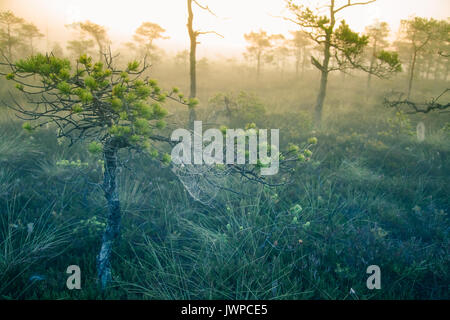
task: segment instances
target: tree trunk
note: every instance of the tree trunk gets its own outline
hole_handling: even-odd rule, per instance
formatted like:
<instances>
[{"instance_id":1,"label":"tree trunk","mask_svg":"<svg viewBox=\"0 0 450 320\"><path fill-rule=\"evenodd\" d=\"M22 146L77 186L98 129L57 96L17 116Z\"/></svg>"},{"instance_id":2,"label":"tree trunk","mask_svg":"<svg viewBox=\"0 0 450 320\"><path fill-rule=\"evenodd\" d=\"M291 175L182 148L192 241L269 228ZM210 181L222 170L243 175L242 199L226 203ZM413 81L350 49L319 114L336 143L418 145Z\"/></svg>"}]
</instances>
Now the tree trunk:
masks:
<instances>
[{"instance_id":1,"label":"tree trunk","mask_svg":"<svg viewBox=\"0 0 450 320\"><path fill-rule=\"evenodd\" d=\"M450 67L449 63L446 63L446 67L444 76L443 80L444 78L444 81L447 81L450 68Z\"/></svg>"},{"instance_id":2,"label":"tree trunk","mask_svg":"<svg viewBox=\"0 0 450 320\"><path fill-rule=\"evenodd\" d=\"M426 75L426 80L429 80L430 79L431 65L431 59L429 59L427 60Z\"/></svg>"},{"instance_id":3,"label":"tree trunk","mask_svg":"<svg viewBox=\"0 0 450 320\"><path fill-rule=\"evenodd\" d=\"M370 63L370 72L368 73L367 88L367 98L369 97L370 93L371 84L372 76L372 72L374 67L377 51L377 40L375 39L372 55Z\"/></svg>"},{"instance_id":4,"label":"tree trunk","mask_svg":"<svg viewBox=\"0 0 450 320\"><path fill-rule=\"evenodd\" d=\"M7 35L8 43L7 41L8 53L9 57L8 58L10 61L11 63L13 59L12 54L12 43L10 26L8 23L7 30Z\"/></svg>"},{"instance_id":5,"label":"tree trunk","mask_svg":"<svg viewBox=\"0 0 450 320\"><path fill-rule=\"evenodd\" d=\"M330 54L330 47L331 35L328 35L326 41L324 51L324 59L321 68L321 76L319 93L317 99L315 110L314 120L315 126L319 128L321 125L322 118L322 114L324 103L326 96L328 79L329 71L329 64L331 55Z\"/></svg>"},{"instance_id":6,"label":"tree trunk","mask_svg":"<svg viewBox=\"0 0 450 320\"><path fill-rule=\"evenodd\" d=\"M197 94L196 71L196 56L197 38L197 34L193 28L193 21L194 17L192 8L192 4L193 0L187 0L188 10L188 22L187 26L190 39L190 98L196 98ZM193 125L196 118L196 113L194 108L190 108L189 113L189 125L193 130Z\"/></svg>"},{"instance_id":7,"label":"tree trunk","mask_svg":"<svg viewBox=\"0 0 450 320\"><path fill-rule=\"evenodd\" d=\"M257 79L261 78L260 77L261 71L261 55L262 54L258 53L257 58Z\"/></svg>"},{"instance_id":8,"label":"tree trunk","mask_svg":"<svg viewBox=\"0 0 450 320\"><path fill-rule=\"evenodd\" d=\"M415 68L417 56L417 52L415 51L413 54L413 56L411 64L409 81L408 86L408 93L407 98L410 99L412 90L414 75Z\"/></svg>"},{"instance_id":9,"label":"tree trunk","mask_svg":"<svg viewBox=\"0 0 450 320\"><path fill-rule=\"evenodd\" d=\"M190 61L190 97L194 99L197 95L196 76L196 40L195 38L191 40Z\"/></svg>"},{"instance_id":10,"label":"tree trunk","mask_svg":"<svg viewBox=\"0 0 450 320\"><path fill-rule=\"evenodd\" d=\"M117 181L118 157L118 145L111 141L105 145L104 154L104 182L103 186L104 194L107 202L108 214L106 229L103 236L101 248L97 260L98 281L102 289L105 289L111 279L111 254L113 245L115 241L119 236L120 232L121 213Z\"/></svg>"},{"instance_id":11,"label":"tree trunk","mask_svg":"<svg viewBox=\"0 0 450 320\"><path fill-rule=\"evenodd\" d=\"M323 62L319 69L320 69L321 73L320 87L315 108L314 123L317 128L320 128L322 119L322 114L324 103L326 97L329 71L329 66L331 55L330 51L331 45L331 40L334 27L336 22L334 9L335 1L331 0L330 13L330 25L326 33L325 43L324 48L324 57Z\"/></svg>"},{"instance_id":12,"label":"tree trunk","mask_svg":"<svg viewBox=\"0 0 450 320\"><path fill-rule=\"evenodd\" d=\"M302 53L302 62L301 77L304 78L305 70L307 61L306 54L306 48L303 48Z\"/></svg>"},{"instance_id":13,"label":"tree trunk","mask_svg":"<svg viewBox=\"0 0 450 320\"><path fill-rule=\"evenodd\" d=\"M94 37L98 47L99 59L99 61L102 61L103 59L103 48L102 43L100 39L96 37Z\"/></svg>"},{"instance_id":14,"label":"tree trunk","mask_svg":"<svg viewBox=\"0 0 450 320\"><path fill-rule=\"evenodd\" d=\"M296 79L300 78L299 77L300 69L300 63L301 57L299 53L297 53L296 58L295 64L296 74Z\"/></svg>"},{"instance_id":15,"label":"tree trunk","mask_svg":"<svg viewBox=\"0 0 450 320\"><path fill-rule=\"evenodd\" d=\"M328 78L329 71L322 71L321 73L321 77L319 93L317 99L317 103L316 103L314 120L316 127L320 127L322 119L322 115L324 102L326 97Z\"/></svg>"}]
</instances>

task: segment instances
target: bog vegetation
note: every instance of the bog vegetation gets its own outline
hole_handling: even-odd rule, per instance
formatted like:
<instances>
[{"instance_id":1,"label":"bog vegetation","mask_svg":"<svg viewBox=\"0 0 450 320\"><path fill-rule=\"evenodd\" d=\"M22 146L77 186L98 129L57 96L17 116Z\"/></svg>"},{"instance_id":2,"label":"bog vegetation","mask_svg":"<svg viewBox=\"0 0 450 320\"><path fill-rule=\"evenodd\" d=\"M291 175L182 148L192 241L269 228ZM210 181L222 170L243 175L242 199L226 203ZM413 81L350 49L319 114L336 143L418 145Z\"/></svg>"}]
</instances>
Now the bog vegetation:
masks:
<instances>
[{"instance_id":1,"label":"bog vegetation","mask_svg":"<svg viewBox=\"0 0 450 320\"><path fill-rule=\"evenodd\" d=\"M212 31L196 31L195 14L201 10L216 15L213 9L195 0L188 0L187 35L192 43L189 49L170 57L158 46L169 36L164 27L147 20L123 47L110 42L107 29L88 20L66 26L78 35L66 43L53 43L47 53L40 44L45 35L32 23L9 11L0 12L0 279L0 298L8 299L448 299L449 271L450 135L449 96L449 22L417 17L402 21L397 37L385 21L368 26L364 34L357 33L337 17L350 6L370 5L371 1L340 6L333 0L325 1L331 7L326 17L300 5L298 1L286 1L292 32L284 36L263 30L242 31L248 45L243 60L197 58L198 36L222 36ZM176 166L170 160L170 133L177 128L192 128L194 120L200 120L210 128L280 129L280 175L262 178L257 172L264 164L253 166ZM82 272L82 291L66 289L67 266L78 265ZM368 290L366 268L371 265L381 266L383 290Z\"/></svg>"}]
</instances>

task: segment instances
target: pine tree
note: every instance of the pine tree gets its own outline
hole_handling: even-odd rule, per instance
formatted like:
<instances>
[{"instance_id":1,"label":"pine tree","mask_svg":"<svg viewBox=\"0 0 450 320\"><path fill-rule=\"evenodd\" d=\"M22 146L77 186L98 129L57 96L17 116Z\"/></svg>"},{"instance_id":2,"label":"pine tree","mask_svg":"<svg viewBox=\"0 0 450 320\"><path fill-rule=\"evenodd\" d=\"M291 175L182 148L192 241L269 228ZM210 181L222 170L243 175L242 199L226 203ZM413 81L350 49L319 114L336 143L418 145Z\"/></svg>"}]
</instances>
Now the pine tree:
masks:
<instances>
[{"instance_id":1,"label":"pine tree","mask_svg":"<svg viewBox=\"0 0 450 320\"><path fill-rule=\"evenodd\" d=\"M113 64L113 56L105 56L105 62L94 63L91 57L82 54L74 68L68 60L49 55L38 54L29 58L18 61L14 64L0 63L11 68L11 72L5 75L7 79L16 82L16 88L28 98L27 100L32 106L25 106L17 102L10 107L31 122L24 123L24 129L31 131L51 123L56 124L58 131L58 137L64 137L70 140L71 144L81 141L88 142L90 151L102 153L104 162L104 177L103 188L108 210L108 220L97 262L99 282L104 289L111 279L111 253L112 247L120 232L121 211L118 193L119 150L124 149L147 153L163 162L169 162L171 157L166 154L159 156L154 144L158 141L171 142L157 135L165 125L164 119L168 112L163 106L164 102L169 99L191 106L174 88L171 92L162 91L155 80L140 78L149 66L145 63L141 66L137 61L129 62L127 69L117 69Z\"/></svg>"},{"instance_id":2,"label":"pine tree","mask_svg":"<svg viewBox=\"0 0 450 320\"><path fill-rule=\"evenodd\" d=\"M380 52L377 56L378 63L372 68L365 63L363 53L369 42L369 37L357 33L352 31L347 23L343 20L338 25L338 14L347 8L360 5L366 5L376 1L356 2L349 1L345 4L338 6L335 0L328 0L324 1L328 7L328 14L324 15L318 10L313 10L308 7L298 4L293 0L286 0L287 6L292 16L284 18L298 25L308 36L311 40L319 46L322 54L322 61L311 55L311 62L320 72L321 76L320 83L320 87L315 108L315 123L318 128L321 123L324 104L327 92L329 74L334 71L344 71L352 69L357 69L365 71L381 77L385 77L393 73L401 71L401 65L397 54L385 51Z\"/></svg>"}]
</instances>

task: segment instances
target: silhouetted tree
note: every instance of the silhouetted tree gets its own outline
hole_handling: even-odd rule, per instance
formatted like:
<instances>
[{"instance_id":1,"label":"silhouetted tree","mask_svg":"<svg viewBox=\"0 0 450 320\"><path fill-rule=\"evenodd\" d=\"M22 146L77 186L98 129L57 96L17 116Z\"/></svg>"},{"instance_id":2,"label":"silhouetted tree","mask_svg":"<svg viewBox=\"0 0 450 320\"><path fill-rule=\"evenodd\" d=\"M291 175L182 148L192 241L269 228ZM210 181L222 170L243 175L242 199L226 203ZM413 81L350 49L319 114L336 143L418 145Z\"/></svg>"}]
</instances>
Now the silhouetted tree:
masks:
<instances>
[{"instance_id":1,"label":"silhouetted tree","mask_svg":"<svg viewBox=\"0 0 450 320\"><path fill-rule=\"evenodd\" d=\"M72 40L68 41L67 47L67 51L68 50L73 53L74 57L78 57L82 55L83 53L87 53L89 54L91 53L91 49L94 48L95 44L93 40L91 39L85 40L87 39L82 39L80 40Z\"/></svg>"},{"instance_id":2,"label":"silhouetted tree","mask_svg":"<svg viewBox=\"0 0 450 320\"><path fill-rule=\"evenodd\" d=\"M282 78L284 76L284 72L287 64L287 62L291 54L291 51L289 43L284 36L280 34L281 35L276 35L273 40L273 47L270 54L272 56L273 62L279 70L281 74Z\"/></svg>"},{"instance_id":3,"label":"silhouetted tree","mask_svg":"<svg viewBox=\"0 0 450 320\"><path fill-rule=\"evenodd\" d=\"M407 98L409 99L411 96L417 63L417 60L421 52L427 49L427 45L428 47L434 39L438 39L440 35L439 30L439 24L437 20L417 17L409 20L402 20L401 25L401 37L409 43L411 52L411 57L409 70Z\"/></svg>"},{"instance_id":4,"label":"silhouetted tree","mask_svg":"<svg viewBox=\"0 0 450 320\"><path fill-rule=\"evenodd\" d=\"M62 47L59 42L54 42L52 47L51 49L51 53L55 56L59 57L63 57L64 55L64 51Z\"/></svg>"},{"instance_id":5,"label":"silhouetted tree","mask_svg":"<svg viewBox=\"0 0 450 320\"><path fill-rule=\"evenodd\" d=\"M214 31L204 31L204 32L194 29L194 17L193 4L200 8L207 11L215 16L215 14L210 10L208 6L201 5L198 1L194 0L187 0L188 16L188 21L187 25L190 41L190 98L194 100L197 96L197 84L196 61L196 56L198 41L198 36L206 34L215 34L223 38L223 36ZM191 126L192 126L196 118L196 114L193 108L190 111L189 121Z\"/></svg>"},{"instance_id":6,"label":"silhouetted tree","mask_svg":"<svg viewBox=\"0 0 450 320\"><path fill-rule=\"evenodd\" d=\"M376 75L380 77L384 77L390 74L401 70L401 66L397 54L383 51L378 54L377 59L379 63L371 68L364 64L362 53L368 44L369 38L352 31L348 25L343 20L338 27L337 15L347 8L360 5L365 5L376 1L356 2L349 1L341 5L337 5L336 0L330 0L324 1L328 7L328 14L324 15L319 11L315 12L309 8L302 5L298 4L293 0L286 0L287 7L294 17L285 19L295 23L304 31L313 42L320 46L322 53L322 59L321 63L315 56L311 56L311 63L321 72L320 87L315 108L315 114L314 118L316 126L320 126L323 108L327 92L328 78L330 73L334 71L344 71L350 69L359 69Z\"/></svg>"},{"instance_id":7,"label":"silhouetted tree","mask_svg":"<svg viewBox=\"0 0 450 320\"><path fill-rule=\"evenodd\" d=\"M182 50L184 51L180 51L174 56L175 64L180 65L181 65L184 71L187 71L187 67L189 63L189 51L187 50Z\"/></svg>"},{"instance_id":8,"label":"silhouetted tree","mask_svg":"<svg viewBox=\"0 0 450 320\"><path fill-rule=\"evenodd\" d=\"M387 38L389 35L390 31L388 23L384 22L377 22L374 24L366 27L365 33L369 38L369 42L368 49L370 52L370 65L369 67L371 71L374 69L377 58L380 52L386 49L389 44ZM368 74L367 87L369 93L369 91L373 72L369 72Z\"/></svg>"},{"instance_id":9,"label":"silhouetted tree","mask_svg":"<svg viewBox=\"0 0 450 320\"><path fill-rule=\"evenodd\" d=\"M254 60L256 63L256 68L257 78L259 78L261 74L261 68L264 60L270 59L270 54L273 47L273 41L282 35L270 35L265 31L261 30L258 32L251 32L247 34L244 34L244 38L249 44L246 49L245 57L250 60Z\"/></svg>"},{"instance_id":10,"label":"silhouetted tree","mask_svg":"<svg viewBox=\"0 0 450 320\"><path fill-rule=\"evenodd\" d=\"M22 35L20 31L22 26L25 21L21 18L16 16L10 11L5 11L0 13L0 27L1 25L0 34L0 48L6 48L7 54L8 59L13 60L13 49L23 44Z\"/></svg>"},{"instance_id":11,"label":"silhouetted tree","mask_svg":"<svg viewBox=\"0 0 450 320\"><path fill-rule=\"evenodd\" d=\"M153 57L155 49L154 41L158 39L169 39L169 37L163 35L166 30L159 25L155 23L147 22L143 22L140 26L135 32L133 39L139 44L142 49L144 56Z\"/></svg>"},{"instance_id":12,"label":"silhouetted tree","mask_svg":"<svg viewBox=\"0 0 450 320\"><path fill-rule=\"evenodd\" d=\"M301 74L304 74L307 57L308 46L311 44L311 41L307 35L302 31L290 31L293 37L290 41L290 46L292 50L295 60L295 65L296 77L298 78L300 71L300 63L302 67L301 70Z\"/></svg>"},{"instance_id":13,"label":"silhouetted tree","mask_svg":"<svg viewBox=\"0 0 450 320\"><path fill-rule=\"evenodd\" d=\"M109 39L105 27L94 23L90 21L83 22L77 22L68 26L79 30L82 36L88 36L92 38L95 42L98 48L99 58L101 60L106 50L109 43ZM78 41L84 41L83 39Z\"/></svg>"},{"instance_id":14,"label":"silhouetted tree","mask_svg":"<svg viewBox=\"0 0 450 320\"><path fill-rule=\"evenodd\" d=\"M21 27L21 36L26 39L28 40L29 50L32 56L33 54L34 56L34 45L33 40L36 39L42 38L45 36L39 30L33 23L23 23Z\"/></svg>"}]
</instances>

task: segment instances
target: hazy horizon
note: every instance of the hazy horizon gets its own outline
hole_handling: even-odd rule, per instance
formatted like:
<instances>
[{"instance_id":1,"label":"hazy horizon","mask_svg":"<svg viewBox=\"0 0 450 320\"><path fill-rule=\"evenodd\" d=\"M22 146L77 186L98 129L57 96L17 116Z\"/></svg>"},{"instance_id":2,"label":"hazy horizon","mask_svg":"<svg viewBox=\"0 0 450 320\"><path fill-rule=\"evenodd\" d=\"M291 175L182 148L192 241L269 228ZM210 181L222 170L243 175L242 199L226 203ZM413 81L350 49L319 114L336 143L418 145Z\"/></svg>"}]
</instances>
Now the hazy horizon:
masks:
<instances>
[{"instance_id":1,"label":"hazy horizon","mask_svg":"<svg viewBox=\"0 0 450 320\"><path fill-rule=\"evenodd\" d=\"M186 28L187 15L186 0L169 0L158 3L157 7L150 1L129 0L125 6L118 0L69 0L65 1L49 0L0 0L0 10L11 10L17 15L35 24L47 36L40 42L40 48L45 50L55 41L67 41L74 33L64 26L73 22L89 20L106 27L115 48L131 40L134 32L142 22L147 21L158 23L165 28L170 39L158 41L158 46L171 54L189 48L189 41ZM296 30L296 25L279 17L287 15L287 11L282 1L258 0L248 0L244 2L235 0L225 2L217 0L207 0L206 4L216 13L217 17L197 8L195 10L195 28L202 31L214 30L223 35L223 39L215 35L206 35L201 37L198 52L199 57L240 57L245 50L246 44L242 34L261 29L271 33L280 33L288 36L290 30ZM450 10L450 2L445 0L418 1L396 0L395 4L388 0L379 0L372 4L350 8L340 16L356 31L363 32L365 27L378 20L388 22L391 27L391 37L395 36L401 20L414 15L439 19L448 19ZM297 1L306 4L313 4L318 1ZM179 8L175 9L175 3L179 3Z\"/></svg>"}]
</instances>

